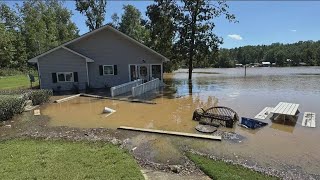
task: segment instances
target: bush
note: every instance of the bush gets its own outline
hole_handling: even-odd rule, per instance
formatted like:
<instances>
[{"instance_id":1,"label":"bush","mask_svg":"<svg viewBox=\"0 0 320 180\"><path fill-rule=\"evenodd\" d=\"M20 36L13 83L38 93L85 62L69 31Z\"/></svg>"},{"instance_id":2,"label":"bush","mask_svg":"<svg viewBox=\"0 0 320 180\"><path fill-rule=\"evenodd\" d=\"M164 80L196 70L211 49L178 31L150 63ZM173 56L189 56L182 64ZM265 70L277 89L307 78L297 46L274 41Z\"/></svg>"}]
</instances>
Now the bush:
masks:
<instances>
[{"instance_id":1,"label":"bush","mask_svg":"<svg viewBox=\"0 0 320 180\"><path fill-rule=\"evenodd\" d=\"M53 93L52 90L47 90L41 89L39 90L34 90L29 92L29 97L28 99L32 100L33 105L38 105L43 103L48 102Z\"/></svg>"},{"instance_id":2,"label":"bush","mask_svg":"<svg viewBox=\"0 0 320 180\"><path fill-rule=\"evenodd\" d=\"M38 105L43 103L48 102L53 93L52 92L51 90L3 90L1 91L0 92L0 121L4 121L12 118L15 114L19 114L23 112L27 100L32 100L33 105Z\"/></svg>"},{"instance_id":3,"label":"bush","mask_svg":"<svg viewBox=\"0 0 320 180\"><path fill-rule=\"evenodd\" d=\"M22 96L27 100L32 100L33 105L38 105L43 103L48 102L53 93L52 90L49 90L41 89L39 90L4 90L0 91L0 95L18 95Z\"/></svg>"},{"instance_id":4,"label":"bush","mask_svg":"<svg viewBox=\"0 0 320 180\"><path fill-rule=\"evenodd\" d=\"M13 117L16 114L22 113L24 109L26 100L27 100L26 96L22 96L14 95L10 96L6 95L0 95L0 121L4 121L9 119Z\"/></svg>"}]
</instances>

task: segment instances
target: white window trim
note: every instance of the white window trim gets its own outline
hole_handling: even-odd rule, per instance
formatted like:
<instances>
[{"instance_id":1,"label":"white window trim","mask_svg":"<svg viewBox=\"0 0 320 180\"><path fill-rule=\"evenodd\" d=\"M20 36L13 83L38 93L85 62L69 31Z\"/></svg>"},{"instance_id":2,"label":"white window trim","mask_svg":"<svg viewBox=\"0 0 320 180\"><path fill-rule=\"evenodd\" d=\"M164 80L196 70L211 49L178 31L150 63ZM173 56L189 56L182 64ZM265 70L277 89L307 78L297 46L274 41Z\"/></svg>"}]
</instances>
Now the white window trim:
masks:
<instances>
[{"instance_id":1,"label":"white window trim","mask_svg":"<svg viewBox=\"0 0 320 180\"><path fill-rule=\"evenodd\" d=\"M57 72L56 74L57 78L57 82L60 83L67 83L74 82L74 72ZM60 81L58 75L60 74L64 74L65 78L65 80L66 80L66 74L69 74L72 73L72 81L65 81Z\"/></svg>"},{"instance_id":2,"label":"white window trim","mask_svg":"<svg viewBox=\"0 0 320 180\"><path fill-rule=\"evenodd\" d=\"M110 75L114 75L114 65L103 65L103 73L104 77L106 75L106 76ZM111 66L113 70L113 73L112 74L105 74L105 70L104 70L106 66Z\"/></svg>"}]
</instances>

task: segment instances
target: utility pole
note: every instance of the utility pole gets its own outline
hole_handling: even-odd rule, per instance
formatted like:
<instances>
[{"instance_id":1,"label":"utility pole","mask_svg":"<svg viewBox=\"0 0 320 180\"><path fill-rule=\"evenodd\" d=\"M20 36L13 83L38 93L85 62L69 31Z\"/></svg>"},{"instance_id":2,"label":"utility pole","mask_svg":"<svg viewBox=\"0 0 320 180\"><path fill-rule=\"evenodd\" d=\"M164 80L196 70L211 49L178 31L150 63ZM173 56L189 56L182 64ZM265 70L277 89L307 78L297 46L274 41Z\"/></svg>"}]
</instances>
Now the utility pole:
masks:
<instances>
[{"instance_id":1,"label":"utility pole","mask_svg":"<svg viewBox=\"0 0 320 180\"><path fill-rule=\"evenodd\" d=\"M246 76L246 58L244 58L244 62L245 72L245 78Z\"/></svg>"},{"instance_id":2,"label":"utility pole","mask_svg":"<svg viewBox=\"0 0 320 180\"><path fill-rule=\"evenodd\" d=\"M245 67L245 78L246 76L246 64L244 65Z\"/></svg>"}]
</instances>

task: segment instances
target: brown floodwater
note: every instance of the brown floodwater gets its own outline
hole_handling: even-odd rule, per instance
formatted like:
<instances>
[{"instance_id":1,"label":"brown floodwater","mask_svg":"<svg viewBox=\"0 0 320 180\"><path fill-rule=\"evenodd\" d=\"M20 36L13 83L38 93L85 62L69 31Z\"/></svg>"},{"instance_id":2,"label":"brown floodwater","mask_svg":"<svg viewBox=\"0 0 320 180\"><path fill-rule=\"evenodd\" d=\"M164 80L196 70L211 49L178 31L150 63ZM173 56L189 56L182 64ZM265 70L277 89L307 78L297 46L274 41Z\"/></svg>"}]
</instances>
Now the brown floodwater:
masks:
<instances>
[{"instance_id":1,"label":"brown floodwater","mask_svg":"<svg viewBox=\"0 0 320 180\"><path fill-rule=\"evenodd\" d=\"M226 157L238 157L249 158L266 167L279 168L284 164L299 168L306 173L320 174L320 128L307 128L301 126L303 111L316 112L317 125L319 126L320 104L320 67L292 67L290 68L248 68L246 78L243 68L227 69L195 69L192 83L188 83L186 70L180 70L174 73L165 75L165 82L168 86L161 91L161 95L152 100L158 104L131 103L122 101L104 100L82 97L58 104L49 104L41 107L41 114L50 117L50 126L65 126L85 128L93 128L97 127L114 128L121 126L127 126L197 133L194 128L198 123L192 120L192 114L195 109L201 107L207 108L216 105L229 107L235 110L240 116L253 117L265 107L275 107L280 101L300 104L299 109L301 113L296 123L284 124L280 122L276 123L269 120L264 120L270 125L258 130L249 130L237 126L232 129L223 128L221 129L235 132L245 137L245 139L236 143L231 143L226 141L218 142L195 140L175 140L170 137L170 141L163 139L153 145L155 149L166 146L163 150L170 149L176 144L184 144L203 152ZM102 113L104 107L115 109L115 113L108 116ZM142 139L136 138L139 143L143 140L147 141L155 137L142 135ZM170 159L170 155L163 151L164 157Z\"/></svg>"}]
</instances>

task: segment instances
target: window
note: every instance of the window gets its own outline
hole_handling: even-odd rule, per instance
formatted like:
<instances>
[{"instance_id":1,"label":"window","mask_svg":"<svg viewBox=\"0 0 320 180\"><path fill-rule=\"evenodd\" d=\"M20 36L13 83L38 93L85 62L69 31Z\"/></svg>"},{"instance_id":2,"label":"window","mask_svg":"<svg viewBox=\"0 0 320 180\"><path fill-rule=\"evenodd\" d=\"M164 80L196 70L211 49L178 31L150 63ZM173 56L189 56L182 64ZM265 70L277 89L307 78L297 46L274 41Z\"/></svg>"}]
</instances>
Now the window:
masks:
<instances>
[{"instance_id":1,"label":"window","mask_svg":"<svg viewBox=\"0 0 320 180\"><path fill-rule=\"evenodd\" d=\"M152 72L151 76L153 77L151 78L159 78L161 80L162 73L161 70L162 70L161 65L151 65L152 69L151 67Z\"/></svg>"},{"instance_id":2,"label":"window","mask_svg":"<svg viewBox=\"0 0 320 180\"><path fill-rule=\"evenodd\" d=\"M114 75L114 66L112 65L104 65L103 67L103 71L104 75Z\"/></svg>"},{"instance_id":3,"label":"window","mask_svg":"<svg viewBox=\"0 0 320 180\"><path fill-rule=\"evenodd\" d=\"M57 78L58 82L74 82L74 76L73 72L58 72L57 74Z\"/></svg>"},{"instance_id":4,"label":"window","mask_svg":"<svg viewBox=\"0 0 320 180\"><path fill-rule=\"evenodd\" d=\"M137 79L137 76L136 65L130 65L130 80L133 81Z\"/></svg>"}]
</instances>

